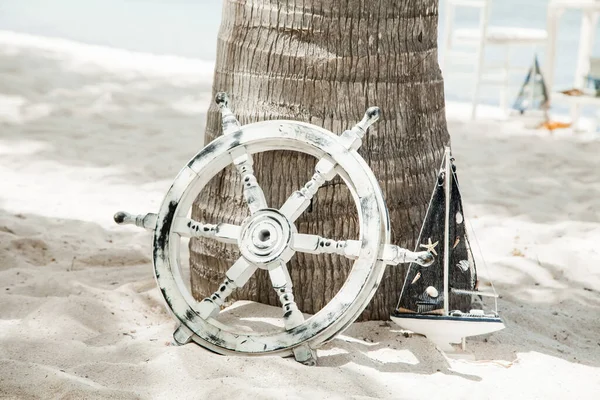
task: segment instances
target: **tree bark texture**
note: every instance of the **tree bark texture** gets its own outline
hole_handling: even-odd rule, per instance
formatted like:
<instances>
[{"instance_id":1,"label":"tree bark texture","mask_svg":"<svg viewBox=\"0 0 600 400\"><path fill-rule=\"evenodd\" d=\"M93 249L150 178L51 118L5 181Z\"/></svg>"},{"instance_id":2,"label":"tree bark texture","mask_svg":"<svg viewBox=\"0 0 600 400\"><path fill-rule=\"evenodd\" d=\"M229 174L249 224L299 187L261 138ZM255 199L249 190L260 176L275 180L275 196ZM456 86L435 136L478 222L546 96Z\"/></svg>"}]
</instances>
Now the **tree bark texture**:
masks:
<instances>
[{"instance_id":1,"label":"tree bark texture","mask_svg":"<svg viewBox=\"0 0 600 400\"><path fill-rule=\"evenodd\" d=\"M414 249L444 149L449 140L446 126L443 82L437 59L438 0L225 0L218 43L213 92L226 91L230 96L230 106L242 124L271 119L289 119L312 123L339 134L359 121L369 106L378 105L382 111L382 119L369 130L359 151L371 167L381 186L388 206L392 229L392 243ZM311 255L297 253L288 264L293 283L296 302L302 312L315 313L334 296L344 282L352 263L338 255ZM358 239L356 208L348 190L339 176L317 191L312 206L296 221L297 231L337 239ZM278 208L292 192L302 187L314 172L315 158L298 153L280 151L255 156L256 175L270 206ZM240 224L249 213L242 197L240 178L234 168L228 168L214 178L199 196L192 210L192 218L204 222L224 222ZM194 239L190 242L192 293L198 300L212 293L224 278L224 273L239 256L237 247L205 239ZM387 320L397 303L407 266L389 267L375 296L361 318ZM278 306L278 299L265 271L260 270L245 287L235 291L231 299L247 299ZM205 137L206 144L221 134L221 118L215 104L209 107Z\"/></svg>"}]
</instances>

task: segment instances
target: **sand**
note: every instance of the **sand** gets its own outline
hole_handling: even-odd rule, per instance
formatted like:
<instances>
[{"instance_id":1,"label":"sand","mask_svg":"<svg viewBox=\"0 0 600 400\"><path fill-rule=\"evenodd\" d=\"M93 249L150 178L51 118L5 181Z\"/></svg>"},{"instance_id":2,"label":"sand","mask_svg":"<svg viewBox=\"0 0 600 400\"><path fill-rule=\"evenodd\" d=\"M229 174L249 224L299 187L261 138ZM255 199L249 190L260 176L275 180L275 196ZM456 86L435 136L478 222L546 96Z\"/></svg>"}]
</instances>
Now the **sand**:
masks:
<instances>
[{"instance_id":1,"label":"sand","mask_svg":"<svg viewBox=\"0 0 600 400\"><path fill-rule=\"evenodd\" d=\"M381 398L408 399L454 398L593 399L600 393L600 256L597 245L600 240L600 142L596 136L526 130L521 122L498 119L484 109L478 122L467 121L465 105L448 104L448 117L467 215L476 233L488 269L479 268L484 280L491 276L501 297L498 305L508 328L490 335L469 339L466 352L458 360L443 354L422 336L404 336L392 322L355 323L341 336L319 351L319 367L305 367L290 359L271 356L258 358L219 356L194 345L173 346L171 336L175 323L168 315L154 281L150 258L150 233L114 225L111 215L121 209L136 212L155 211L175 174L202 145L202 133L210 95L212 64L199 61L142 54L0 31L0 398L32 398L295 399ZM242 301L234 306L238 315L279 316L279 309Z\"/></svg>"}]
</instances>

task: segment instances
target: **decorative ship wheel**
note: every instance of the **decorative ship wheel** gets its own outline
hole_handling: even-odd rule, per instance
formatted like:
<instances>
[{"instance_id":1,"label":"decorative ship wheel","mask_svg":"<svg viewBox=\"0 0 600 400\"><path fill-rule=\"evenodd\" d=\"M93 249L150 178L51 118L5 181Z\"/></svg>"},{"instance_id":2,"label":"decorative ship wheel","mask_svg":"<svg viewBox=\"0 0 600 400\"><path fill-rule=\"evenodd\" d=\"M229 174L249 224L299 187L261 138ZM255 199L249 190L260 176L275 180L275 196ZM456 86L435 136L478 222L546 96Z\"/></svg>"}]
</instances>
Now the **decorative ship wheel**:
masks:
<instances>
[{"instance_id":1,"label":"decorative ship wheel","mask_svg":"<svg viewBox=\"0 0 600 400\"><path fill-rule=\"evenodd\" d=\"M378 107L369 108L359 123L339 136L314 125L291 121L264 121L241 126L229 108L226 93L218 93L216 100L222 115L223 135L207 145L181 170L166 195L158 214L134 215L123 212L116 213L114 219L119 224L133 224L153 231L153 260L156 279L168 307L180 324L174 333L174 339L179 344L194 342L217 353L255 355L271 354L294 355L297 361L310 365L317 363L315 349L337 335L353 322L367 306L379 284L386 265L413 262L426 266L434 262L431 252L412 252L389 243L390 229L387 209L379 185L371 170L357 151L367 130L381 115ZM294 300L293 285L286 264L297 251L311 254L333 253L355 260L345 283L336 295L317 313L305 319ZM351 192L358 211L360 232L358 240L337 240L297 232L294 222L307 208L320 187L339 174ZM241 331L218 320L222 305L234 290L245 285L257 269L267 270L273 288L280 298L284 327L280 331L263 333ZM227 243L236 243L242 255L228 270L220 287L210 296L199 302L189 293L182 277L179 252L181 237L204 237ZM279 209L270 208L254 174L252 154L273 150L286 150L303 152L318 158L314 174L304 186L290 196ZM208 224L187 218L193 202L211 178L226 167L231 162L241 174L244 197L251 213L240 226L226 223Z\"/></svg>"}]
</instances>

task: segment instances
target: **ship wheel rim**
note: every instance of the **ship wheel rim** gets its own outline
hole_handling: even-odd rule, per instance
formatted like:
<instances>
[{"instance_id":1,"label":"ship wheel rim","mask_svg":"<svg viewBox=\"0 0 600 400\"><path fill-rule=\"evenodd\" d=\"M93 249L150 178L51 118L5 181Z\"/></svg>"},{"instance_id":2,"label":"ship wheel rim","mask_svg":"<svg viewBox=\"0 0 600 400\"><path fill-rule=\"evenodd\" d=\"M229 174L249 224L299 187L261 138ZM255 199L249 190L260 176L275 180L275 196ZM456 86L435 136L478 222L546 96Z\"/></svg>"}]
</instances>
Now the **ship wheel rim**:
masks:
<instances>
[{"instance_id":1,"label":"ship wheel rim","mask_svg":"<svg viewBox=\"0 0 600 400\"><path fill-rule=\"evenodd\" d=\"M389 243L390 231L388 214L381 190L373 173L364 160L355 150L348 150L337 135L313 125L291 121L266 121L243 126L237 132L221 136L206 146L181 170L165 197L159 212L153 239L153 260L156 280L169 309L178 321L189 330L191 339L202 346L220 354L240 354L289 353L296 347L306 343L313 349L336 336L357 318L367 306L376 291L385 270L385 265L380 259L381 245ZM351 192L357 208L359 219L359 238L361 245L359 258L355 260L343 286L325 306L298 326L275 333L246 333L235 330L213 318L202 318L197 310L198 302L192 298L180 274L179 251L180 234L173 230L175 219L186 215L196 197L212 177L231 163L231 153L242 147L249 155L274 150L288 150L301 152L322 159L327 159L336 164L336 174L340 175Z\"/></svg>"}]
</instances>

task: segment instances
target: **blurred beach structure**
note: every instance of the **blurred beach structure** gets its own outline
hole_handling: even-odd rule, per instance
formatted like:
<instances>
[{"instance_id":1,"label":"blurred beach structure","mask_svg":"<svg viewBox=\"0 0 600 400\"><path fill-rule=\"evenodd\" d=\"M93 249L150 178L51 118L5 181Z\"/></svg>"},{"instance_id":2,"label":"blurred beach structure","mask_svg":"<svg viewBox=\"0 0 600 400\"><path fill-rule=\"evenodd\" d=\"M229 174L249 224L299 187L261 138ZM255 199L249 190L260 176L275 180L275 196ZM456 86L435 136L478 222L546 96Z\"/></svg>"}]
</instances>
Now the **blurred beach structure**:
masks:
<instances>
[{"instance_id":1,"label":"blurred beach structure","mask_svg":"<svg viewBox=\"0 0 600 400\"><path fill-rule=\"evenodd\" d=\"M68 39L80 42L156 54L167 54L213 61L216 55L216 42L221 16L221 0L57 0L50 2L43 0L21 0L0 3L0 29L36 35ZM557 46L555 90L568 89L573 83L582 14L576 11L567 11L561 19ZM536 28L546 29L548 0L503 0L492 2L490 25ZM457 64L445 78L446 96L449 101L469 101L471 93L464 90L466 81L472 78L471 70ZM530 47L514 50L511 63L525 68L531 65L533 55ZM456 28L476 26L477 18L475 12L465 11L456 16ZM499 100L496 86L484 86L482 90L481 103L497 106ZM486 49L486 62L503 61L504 48L491 46ZM513 101L526 73L513 74L509 104ZM439 33L440 39L445 32L444 19L444 0L440 4ZM593 55L600 56L600 41L596 41ZM538 54L540 60L544 60L544 49L540 48ZM600 37L600 24L596 37Z\"/></svg>"}]
</instances>

